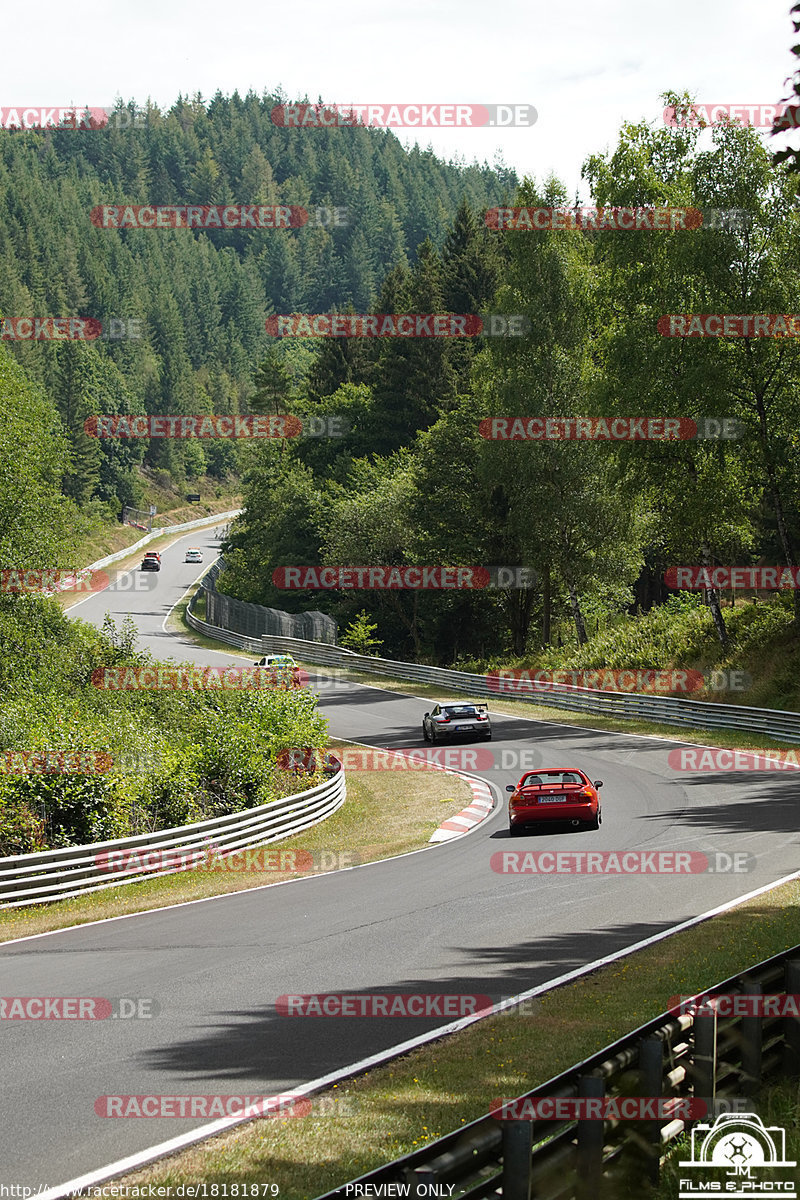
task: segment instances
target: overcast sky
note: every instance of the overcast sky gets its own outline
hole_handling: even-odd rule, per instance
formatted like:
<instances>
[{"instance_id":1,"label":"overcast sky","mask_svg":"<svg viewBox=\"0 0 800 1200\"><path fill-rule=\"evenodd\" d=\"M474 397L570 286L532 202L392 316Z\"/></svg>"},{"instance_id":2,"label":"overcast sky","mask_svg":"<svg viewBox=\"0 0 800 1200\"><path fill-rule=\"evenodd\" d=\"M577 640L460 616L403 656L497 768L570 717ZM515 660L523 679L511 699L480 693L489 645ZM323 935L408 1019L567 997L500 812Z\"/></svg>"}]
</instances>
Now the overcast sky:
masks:
<instances>
[{"instance_id":1,"label":"overcast sky","mask_svg":"<svg viewBox=\"0 0 800 1200\"><path fill-rule=\"evenodd\" d=\"M291 97L339 103L523 103L535 106L539 119L531 128L429 129L417 139L411 130L396 131L403 142L419 141L444 157L462 156L492 163L499 149L508 165L539 180L554 171L574 194L586 155L614 147L623 120L663 122L660 92L688 89L703 103L774 104L787 95L785 81L795 68L789 0L696 0L672 5L659 0L404 0L396 5L376 0L307 0L303 3L221 3L208 0L171 0L166 4L96 3L85 0L38 0L33 8L6 2L2 9L3 57L0 108L62 105L105 106L120 97L167 107L180 94L284 90Z\"/></svg>"}]
</instances>

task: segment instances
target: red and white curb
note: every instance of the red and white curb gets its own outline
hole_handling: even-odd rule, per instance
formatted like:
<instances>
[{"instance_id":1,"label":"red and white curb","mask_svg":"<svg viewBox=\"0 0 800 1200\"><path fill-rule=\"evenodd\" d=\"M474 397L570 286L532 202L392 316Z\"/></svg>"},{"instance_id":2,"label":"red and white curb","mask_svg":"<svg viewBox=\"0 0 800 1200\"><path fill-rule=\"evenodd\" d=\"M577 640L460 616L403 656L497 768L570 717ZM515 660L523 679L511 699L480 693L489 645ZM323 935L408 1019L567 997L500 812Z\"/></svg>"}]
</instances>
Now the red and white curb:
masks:
<instances>
[{"instance_id":1,"label":"red and white curb","mask_svg":"<svg viewBox=\"0 0 800 1200\"><path fill-rule=\"evenodd\" d=\"M442 842L461 836L483 821L493 811L493 798L490 788L485 782L465 776L459 776L468 782L473 793L473 802L460 812L444 821L430 838L429 842ZM452 774L461 775L457 771Z\"/></svg>"}]
</instances>

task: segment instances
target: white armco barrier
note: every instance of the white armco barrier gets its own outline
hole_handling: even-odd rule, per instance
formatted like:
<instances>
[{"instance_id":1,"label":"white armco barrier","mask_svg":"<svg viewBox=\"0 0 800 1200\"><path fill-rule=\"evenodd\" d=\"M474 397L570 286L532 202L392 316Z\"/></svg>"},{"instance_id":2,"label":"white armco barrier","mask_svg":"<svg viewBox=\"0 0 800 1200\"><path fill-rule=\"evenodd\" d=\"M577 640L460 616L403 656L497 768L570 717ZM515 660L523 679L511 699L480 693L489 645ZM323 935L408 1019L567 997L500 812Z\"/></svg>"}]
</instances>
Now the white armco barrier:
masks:
<instances>
[{"instance_id":1,"label":"white armco barrier","mask_svg":"<svg viewBox=\"0 0 800 1200\"><path fill-rule=\"evenodd\" d=\"M287 837L324 820L344 804L346 797L345 770L340 767L332 777L313 788L251 809L184 826L112 841L9 857L0 859L0 908L24 906L72 897L147 878L176 873L198 863L210 852L223 857L236 851L252 849ZM128 862L135 857L135 866L124 866L126 854Z\"/></svg>"},{"instance_id":2,"label":"white armco barrier","mask_svg":"<svg viewBox=\"0 0 800 1200\"><path fill-rule=\"evenodd\" d=\"M533 704L606 715L617 718L646 721L704 729L724 728L744 732L755 732L790 743L800 743L800 713L632 693L624 693L553 683L542 689L505 686L495 672L491 687L487 676L360 655L328 644L268 635L255 639L247 639L201 621L187 611L187 621L192 628L206 636L263 654L286 653L308 663L332 666L435 686L444 694L452 692L466 692L475 697L525 701Z\"/></svg>"}]
</instances>

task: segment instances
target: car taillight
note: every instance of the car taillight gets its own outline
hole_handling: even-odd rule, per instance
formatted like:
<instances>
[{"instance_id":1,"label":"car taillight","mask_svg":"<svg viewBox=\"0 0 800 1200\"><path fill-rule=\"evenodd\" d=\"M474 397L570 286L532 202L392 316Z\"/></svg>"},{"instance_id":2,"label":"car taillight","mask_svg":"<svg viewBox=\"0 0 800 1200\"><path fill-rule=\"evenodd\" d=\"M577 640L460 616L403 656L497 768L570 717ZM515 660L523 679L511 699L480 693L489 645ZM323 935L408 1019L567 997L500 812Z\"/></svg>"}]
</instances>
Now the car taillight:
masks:
<instances>
[{"instance_id":1,"label":"car taillight","mask_svg":"<svg viewBox=\"0 0 800 1200\"><path fill-rule=\"evenodd\" d=\"M450 717L446 715L439 715L441 716L437 719L442 723L448 723L450 719Z\"/></svg>"},{"instance_id":2,"label":"car taillight","mask_svg":"<svg viewBox=\"0 0 800 1200\"><path fill-rule=\"evenodd\" d=\"M480 721L488 721L488 715L484 714L477 714L477 720Z\"/></svg>"},{"instance_id":3,"label":"car taillight","mask_svg":"<svg viewBox=\"0 0 800 1200\"><path fill-rule=\"evenodd\" d=\"M578 795L587 797L591 798L594 795L592 787L587 786L579 790Z\"/></svg>"}]
</instances>

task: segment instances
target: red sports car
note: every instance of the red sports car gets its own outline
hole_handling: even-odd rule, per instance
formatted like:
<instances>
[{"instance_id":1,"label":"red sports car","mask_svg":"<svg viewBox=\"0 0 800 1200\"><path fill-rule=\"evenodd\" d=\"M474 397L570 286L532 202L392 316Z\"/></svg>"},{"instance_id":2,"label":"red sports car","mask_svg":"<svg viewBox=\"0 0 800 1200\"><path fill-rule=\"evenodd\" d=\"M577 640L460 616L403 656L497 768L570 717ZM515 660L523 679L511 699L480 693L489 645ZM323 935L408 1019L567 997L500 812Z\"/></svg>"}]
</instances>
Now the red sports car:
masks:
<instances>
[{"instance_id":1,"label":"red sports car","mask_svg":"<svg viewBox=\"0 0 800 1200\"><path fill-rule=\"evenodd\" d=\"M506 790L511 793L508 803L510 835L515 835L523 831L525 827L543 822L569 822L573 827L582 826L591 829L598 829L602 819L598 790L604 785L600 779L592 783L582 771L570 768L538 770L526 773L516 786L507 784Z\"/></svg>"}]
</instances>

